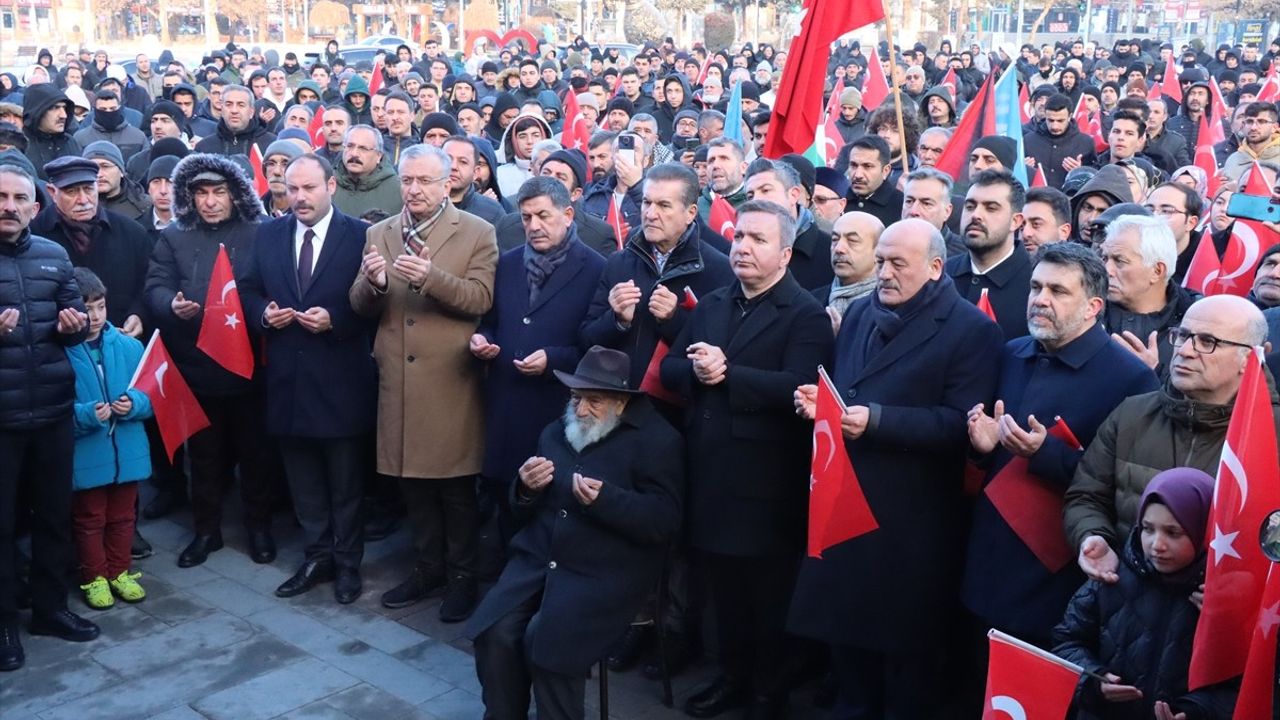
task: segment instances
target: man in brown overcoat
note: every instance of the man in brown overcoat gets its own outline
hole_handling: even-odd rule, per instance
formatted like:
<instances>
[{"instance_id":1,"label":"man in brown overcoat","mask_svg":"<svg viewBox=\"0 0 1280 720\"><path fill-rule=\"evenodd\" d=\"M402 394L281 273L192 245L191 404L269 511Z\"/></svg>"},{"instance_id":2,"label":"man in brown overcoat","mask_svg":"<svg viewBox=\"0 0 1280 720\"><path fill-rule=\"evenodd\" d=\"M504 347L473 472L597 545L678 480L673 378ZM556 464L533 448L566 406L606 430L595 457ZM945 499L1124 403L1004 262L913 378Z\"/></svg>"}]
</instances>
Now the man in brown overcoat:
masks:
<instances>
[{"instance_id":1,"label":"man in brown overcoat","mask_svg":"<svg viewBox=\"0 0 1280 720\"><path fill-rule=\"evenodd\" d=\"M379 368L377 470L399 479L414 537L418 563L407 580L382 595L382 605L391 608L406 607L445 587L440 616L444 622L458 622L470 616L476 601L477 506L473 480L482 467L483 411L479 367L470 354L468 342L492 302L498 251L492 226L448 203L449 156L435 146L421 145L404 150L398 164L404 211L370 228L361 273L350 291L351 304L357 312L380 320L373 353Z\"/></svg>"}]
</instances>

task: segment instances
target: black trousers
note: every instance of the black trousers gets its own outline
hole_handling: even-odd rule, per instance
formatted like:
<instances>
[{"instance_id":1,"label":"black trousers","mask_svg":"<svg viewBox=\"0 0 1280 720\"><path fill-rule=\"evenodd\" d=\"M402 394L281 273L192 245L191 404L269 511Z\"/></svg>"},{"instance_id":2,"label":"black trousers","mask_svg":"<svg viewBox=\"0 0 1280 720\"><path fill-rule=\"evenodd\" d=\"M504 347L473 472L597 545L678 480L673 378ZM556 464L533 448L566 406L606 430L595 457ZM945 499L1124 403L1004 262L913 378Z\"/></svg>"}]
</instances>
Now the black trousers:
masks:
<instances>
[{"instance_id":1,"label":"black trousers","mask_svg":"<svg viewBox=\"0 0 1280 720\"><path fill-rule=\"evenodd\" d=\"M71 517L74 440L73 419L69 416L54 423L32 430L0 430L0 622L15 622L17 617L16 597L17 575L16 521L19 513L29 513L32 550L30 583L33 612L49 614L65 608L68 589L67 572L72 562ZM19 494L26 498L29 507L18 507Z\"/></svg>"},{"instance_id":2,"label":"black trousers","mask_svg":"<svg viewBox=\"0 0 1280 720\"><path fill-rule=\"evenodd\" d=\"M944 717L947 691L942 690L947 671L942 653L936 649L920 654L889 655L876 651L846 646L831 646L832 673L839 687L836 703L829 716L829 720L933 720Z\"/></svg>"},{"instance_id":3,"label":"black trousers","mask_svg":"<svg viewBox=\"0 0 1280 720\"><path fill-rule=\"evenodd\" d=\"M787 556L767 557L743 557L704 553L699 558L707 578L716 617L720 664L724 675L748 683L757 696L775 696L786 693L789 644L785 630L788 609L798 569L799 558Z\"/></svg>"},{"instance_id":4,"label":"black trousers","mask_svg":"<svg viewBox=\"0 0 1280 720\"><path fill-rule=\"evenodd\" d=\"M330 563L336 567L358 569L363 555L363 526L361 516L362 482L366 467L364 463L367 441L364 437L344 438L317 438L281 437L279 446L295 514L303 530L306 541L305 556L307 562Z\"/></svg>"},{"instance_id":5,"label":"black trousers","mask_svg":"<svg viewBox=\"0 0 1280 720\"><path fill-rule=\"evenodd\" d=\"M159 490L168 490L182 497L187 497L187 483L183 469L185 448L181 446L176 449L174 459L170 461L154 417L144 421L143 425L148 439L152 469L151 484Z\"/></svg>"},{"instance_id":6,"label":"black trousers","mask_svg":"<svg viewBox=\"0 0 1280 720\"><path fill-rule=\"evenodd\" d=\"M583 720L585 713L584 699L586 678L552 672L535 666L529 658L530 639L538 633L541 593L535 595L499 620L475 639L475 658L477 674L482 686L482 697L485 707L484 720L527 720L531 686L536 703L538 720Z\"/></svg>"},{"instance_id":7,"label":"black trousers","mask_svg":"<svg viewBox=\"0 0 1280 720\"><path fill-rule=\"evenodd\" d=\"M478 506L474 475L453 478L431 479L401 478L400 485L412 531L419 568L427 575L463 576L474 579L476 572L478 536Z\"/></svg>"},{"instance_id":8,"label":"black trousers","mask_svg":"<svg viewBox=\"0 0 1280 720\"><path fill-rule=\"evenodd\" d=\"M225 396L198 395L197 399L210 421L210 426L187 441L192 473L191 503L196 534L214 534L220 531L224 496L238 466L241 492L247 526L253 530L269 528L274 481L272 474L278 463L271 456L273 445L264 434L262 398L256 393Z\"/></svg>"}]
</instances>

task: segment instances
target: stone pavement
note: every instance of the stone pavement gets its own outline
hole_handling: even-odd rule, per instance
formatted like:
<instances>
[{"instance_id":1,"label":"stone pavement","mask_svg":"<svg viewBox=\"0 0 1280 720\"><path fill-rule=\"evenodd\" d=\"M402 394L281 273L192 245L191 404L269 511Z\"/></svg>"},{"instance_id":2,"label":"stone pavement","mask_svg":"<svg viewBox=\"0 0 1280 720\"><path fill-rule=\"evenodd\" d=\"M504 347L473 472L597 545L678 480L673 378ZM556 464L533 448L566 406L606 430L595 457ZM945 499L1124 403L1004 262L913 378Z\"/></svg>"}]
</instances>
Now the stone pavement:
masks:
<instances>
[{"instance_id":1,"label":"stone pavement","mask_svg":"<svg viewBox=\"0 0 1280 720\"><path fill-rule=\"evenodd\" d=\"M439 598L391 612L377 602L410 564L408 529L366 547L363 594L357 602L345 607L333 602L331 584L285 601L272 593L301 564L301 532L283 515L277 516L275 534L281 550L275 563L257 566L245 555L246 539L232 516L225 521L227 546L199 568L179 569L175 557L189 540L189 516L180 513L164 520L142 521L141 529L157 553L134 564L149 597L137 606L120 603L102 612L87 609L77 588L70 599L71 608L100 624L103 634L93 643L77 644L21 633L28 660L23 670L0 675L0 715L4 720L130 718L249 720L256 718L316 718L477 720L483 716L469 640L461 639L462 625L446 625L437 620ZM660 704L660 686L633 672L610 675L610 716L617 718L652 720L687 717ZM704 663L675 680L676 704L711 677L712 669ZM596 680L587 683L588 718L598 718Z\"/></svg>"}]
</instances>

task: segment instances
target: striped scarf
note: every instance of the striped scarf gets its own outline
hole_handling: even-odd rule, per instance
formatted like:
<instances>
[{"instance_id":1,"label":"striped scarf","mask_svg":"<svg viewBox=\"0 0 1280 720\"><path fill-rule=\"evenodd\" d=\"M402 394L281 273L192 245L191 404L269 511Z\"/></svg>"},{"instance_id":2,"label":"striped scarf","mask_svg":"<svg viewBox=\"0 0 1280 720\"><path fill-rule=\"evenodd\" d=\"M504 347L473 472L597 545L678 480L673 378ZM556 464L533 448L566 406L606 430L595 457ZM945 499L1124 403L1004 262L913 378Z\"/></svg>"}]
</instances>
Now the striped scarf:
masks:
<instances>
[{"instance_id":1,"label":"striped scarf","mask_svg":"<svg viewBox=\"0 0 1280 720\"><path fill-rule=\"evenodd\" d=\"M426 245L426 238L431 228L442 214L445 207L449 201L446 197L436 212L420 222L415 223L407 205L402 211L402 233L404 248L407 253L418 256Z\"/></svg>"}]
</instances>

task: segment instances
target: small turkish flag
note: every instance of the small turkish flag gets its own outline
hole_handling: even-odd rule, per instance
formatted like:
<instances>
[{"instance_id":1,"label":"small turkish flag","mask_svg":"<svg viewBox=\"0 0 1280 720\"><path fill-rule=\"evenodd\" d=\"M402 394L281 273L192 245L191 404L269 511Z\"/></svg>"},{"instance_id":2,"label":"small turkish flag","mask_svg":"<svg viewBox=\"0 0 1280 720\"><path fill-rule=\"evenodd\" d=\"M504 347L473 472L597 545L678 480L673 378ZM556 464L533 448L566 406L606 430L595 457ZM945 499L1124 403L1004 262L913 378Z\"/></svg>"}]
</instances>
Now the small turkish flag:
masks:
<instances>
[{"instance_id":1,"label":"small turkish flag","mask_svg":"<svg viewBox=\"0 0 1280 720\"><path fill-rule=\"evenodd\" d=\"M155 417L168 457L173 460L176 450L189 438L211 424L187 383L172 360L157 330L153 334L145 350L129 386L146 394L152 405Z\"/></svg>"},{"instance_id":2,"label":"small turkish flag","mask_svg":"<svg viewBox=\"0 0 1280 720\"><path fill-rule=\"evenodd\" d=\"M989 664L982 720L1059 720L1066 717L1082 671L1080 667L1024 642L993 629L988 632L989 644Z\"/></svg>"},{"instance_id":3,"label":"small turkish flag","mask_svg":"<svg viewBox=\"0 0 1280 720\"><path fill-rule=\"evenodd\" d=\"M1249 649L1243 677L1233 715L1233 720L1247 720L1272 717L1275 685L1276 647L1276 628L1280 623L1280 568L1273 562L1269 569Z\"/></svg>"},{"instance_id":4,"label":"small turkish flag","mask_svg":"<svg viewBox=\"0 0 1280 720\"><path fill-rule=\"evenodd\" d=\"M249 160L253 173L253 179L255 191L259 196L265 195L269 190L269 184L264 171L262 149L255 143L250 144Z\"/></svg>"},{"instance_id":5,"label":"small turkish flag","mask_svg":"<svg viewBox=\"0 0 1280 720\"><path fill-rule=\"evenodd\" d=\"M1193 160L1194 165L1204 171L1207 177L1207 191L1209 197L1213 197L1218 190L1219 182L1217 177L1218 167L1212 140L1208 113L1201 116L1201 124L1198 132L1197 143Z\"/></svg>"},{"instance_id":6,"label":"small turkish flag","mask_svg":"<svg viewBox=\"0 0 1280 720\"><path fill-rule=\"evenodd\" d=\"M823 147L823 156L826 167L831 168L835 166L843 139L840 133L835 114L828 114L822 127Z\"/></svg>"},{"instance_id":7,"label":"small turkish flag","mask_svg":"<svg viewBox=\"0 0 1280 720\"><path fill-rule=\"evenodd\" d=\"M316 110L308 127L308 137L310 138L313 148L319 150L327 145L323 127L324 114L325 108L321 106L316 108Z\"/></svg>"},{"instance_id":8,"label":"small turkish flag","mask_svg":"<svg viewBox=\"0 0 1280 720\"><path fill-rule=\"evenodd\" d=\"M1252 288L1253 281L1262 251L1280 241L1280 235L1262 223L1247 219L1237 219L1233 224L1226 248L1221 259L1221 272L1217 284L1217 293L1227 293L1247 297ZM1243 178L1241 194L1258 196L1268 198L1272 193L1257 161Z\"/></svg>"},{"instance_id":9,"label":"small turkish flag","mask_svg":"<svg viewBox=\"0 0 1280 720\"><path fill-rule=\"evenodd\" d=\"M1102 125L1099 112L1090 113L1084 104L1084 94L1078 102L1074 117L1079 130L1085 135L1093 138L1096 152L1102 152L1108 148L1108 144L1102 132Z\"/></svg>"},{"instance_id":10,"label":"small turkish flag","mask_svg":"<svg viewBox=\"0 0 1280 720\"><path fill-rule=\"evenodd\" d=\"M951 103L954 109L958 102L958 84L954 68L949 68L941 81L937 84L948 89L951 96Z\"/></svg>"},{"instance_id":11,"label":"small turkish flag","mask_svg":"<svg viewBox=\"0 0 1280 720\"><path fill-rule=\"evenodd\" d=\"M607 215L606 222L613 230L618 250L622 250L630 229L626 222L620 207L620 201L615 197L610 199L610 203Z\"/></svg>"},{"instance_id":12,"label":"small turkish flag","mask_svg":"<svg viewBox=\"0 0 1280 720\"><path fill-rule=\"evenodd\" d=\"M708 223L713 231L722 236L729 242L733 243L736 221L736 211L730 203L722 197L713 193L713 198L710 204Z\"/></svg>"},{"instance_id":13,"label":"small turkish flag","mask_svg":"<svg viewBox=\"0 0 1280 720\"><path fill-rule=\"evenodd\" d=\"M196 346L225 369L246 378L252 378L254 362L243 311L231 265L224 246L220 246L211 276L200 329Z\"/></svg>"},{"instance_id":14,"label":"small turkish flag","mask_svg":"<svg viewBox=\"0 0 1280 720\"><path fill-rule=\"evenodd\" d=\"M370 98L377 94L378 90L383 86L383 71L384 65L383 60L380 56L374 64L368 84L368 93Z\"/></svg>"},{"instance_id":15,"label":"small turkish flag","mask_svg":"<svg viewBox=\"0 0 1280 720\"><path fill-rule=\"evenodd\" d=\"M827 116L833 116L839 113L841 107L840 100L840 96L845 89L845 82L843 77L839 77L836 81L828 101L825 112Z\"/></svg>"},{"instance_id":16,"label":"small turkish flag","mask_svg":"<svg viewBox=\"0 0 1280 720\"><path fill-rule=\"evenodd\" d=\"M848 454L840 423L846 408L824 368L819 366L812 455L808 526L808 557L821 558L823 551L841 543L878 529L879 525L866 499Z\"/></svg>"},{"instance_id":17,"label":"small turkish flag","mask_svg":"<svg viewBox=\"0 0 1280 720\"><path fill-rule=\"evenodd\" d=\"M1203 604L1194 639L1188 682L1191 689L1197 689L1243 673L1265 582L1271 565L1255 538L1268 513L1280 506L1280 467L1277 463L1277 445L1270 393L1264 372L1262 348L1257 348L1248 360L1234 404L1222 450L1208 528L1208 551Z\"/></svg>"},{"instance_id":18,"label":"small turkish flag","mask_svg":"<svg viewBox=\"0 0 1280 720\"><path fill-rule=\"evenodd\" d=\"M1277 68L1280 64L1273 60L1267 74L1264 79L1261 91L1255 101L1262 102L1274 102L1280 99L1280 76L1277 75Z\"/></svg>"},{"instance_id":19,"label":"small turkish flag","mask_svg":"<svg viewBox=\"0 0 1280 720\"><path fill-rule=\"evenodd\" d=\"M994 322L998 322L994 309L991 304L989 298L989 288L982 288L979 298L975 306Z\"/></svg>"},{"instance_id":20,"label":"small turkish flag","mask_svg":"<svg viewBox=\"0 0 1280 720\"><path fill-rule=\"evenodd\" d=\"M1163 96L1171 98L1178 103L1182 103L1183 97L1179 81L1178 71L1175 65L1173 54L1170 53L1162 79L1161 88L1161 92Z\"/></svg>"},{"instance_id":21,"label":"small turkish flag","mask_svg":"<svg viewBox=\"0 0 1280 720\"><path fill-rule=\"evenodd\" d=\"M639 389L651 396L677 406L683 406L687 404L683 397L667 389L660 380L660 368L662 361L669 353L669 345L664 339L659 339L641 382ZM693 310L697 304L697 297L689 287L685 286L683 291L684 295L678 307L688 310Z\"/></svg>"},{"instance_id":22,"label":"small turkish flag","mask_svg":"<svg viewBox=\"0 0 1280 720\"><path fill-rule=\"evenodd\" d=\"M1039 187L1048 187L1047 179L1042 165L1037 163L1035 175L1032 180L1031 186L1034 188Z\"/></svg>"},{"instance_id":23,"label":"small turkish flag","mask_svg":"<svg viewBox=\"0 0 1280 720\"><path fill-rule=\"evenodd\" d=\"M890 88L883 69L878 51L873 47L867 59L867 73L862 92L862 105L869 113L880 107L890 94Z\"/></svg>"},{"instance_id":24,"label":"small turkish flag","mask_svg":"<svg viewBox=\"0 0 1280 720\"><path fill-rule=\"evenodd\" d=\"M1020 119L1023 124L1028 123L1032 117L1031 105L1029 100L1028 85L1024 83L1020 86L1019 97Z\"/></svg>"},{"instance_id":25,"label":"small turkish flag","mask_svg":"<svg viewBox=\"0 0 1280 720\"><path fill-rule=\"evenodd\" d=\"M1218 279L1222 272L1222 266L1212 239L1206 232L1201 236L1189 266L1183 280L1183 287L1208 295L1219 294Z\"/></svg>"},{"instance_id":26,"label":"small turkish flag","mask_svg":"<svg viewBox=\"0 0 1280 720\"><path fill-rule=\"evenodd\" d=\"M565 125L561 135L561 146L567 149L575 148L581 151L585 156L588 152L589 134L586 120L582 114L574 92L572 88L565 93L564 102L564 111Z\"/></svg>"}]
</instances>

